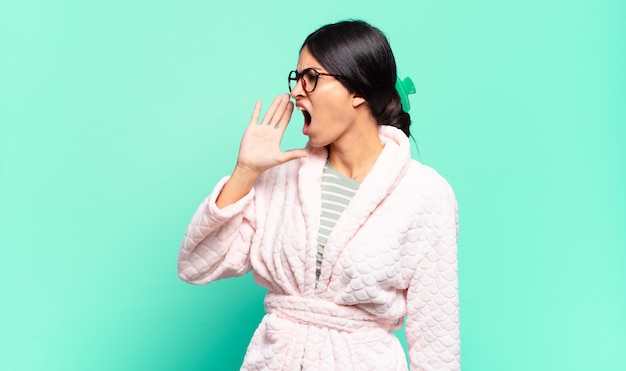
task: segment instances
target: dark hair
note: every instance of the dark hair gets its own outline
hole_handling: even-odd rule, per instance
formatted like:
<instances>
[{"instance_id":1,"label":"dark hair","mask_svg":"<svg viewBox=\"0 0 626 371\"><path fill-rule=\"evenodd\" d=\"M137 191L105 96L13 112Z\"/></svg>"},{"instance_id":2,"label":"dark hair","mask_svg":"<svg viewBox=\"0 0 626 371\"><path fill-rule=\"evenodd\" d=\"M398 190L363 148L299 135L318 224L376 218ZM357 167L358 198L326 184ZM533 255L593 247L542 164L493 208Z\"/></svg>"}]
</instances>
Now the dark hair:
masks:
<instances>
[{"instance_id":1,"label":"dark hair","mask_svg":"<svg viewBox=\"0 0 626 371\"><path fill-rule=\"evenodd\" d=\"M403 111L400 97L395 87L397 76L395 59L387 39L380 30L363 21L353 20L326 25L309 35L302 45L302 49L306 46L308 50L329 73L343 76L339 80L346 88L364 98L369 105L373 115L379 125L387 125L397 127L409 136L410 115Z\"/></svg>"}]
</instances>

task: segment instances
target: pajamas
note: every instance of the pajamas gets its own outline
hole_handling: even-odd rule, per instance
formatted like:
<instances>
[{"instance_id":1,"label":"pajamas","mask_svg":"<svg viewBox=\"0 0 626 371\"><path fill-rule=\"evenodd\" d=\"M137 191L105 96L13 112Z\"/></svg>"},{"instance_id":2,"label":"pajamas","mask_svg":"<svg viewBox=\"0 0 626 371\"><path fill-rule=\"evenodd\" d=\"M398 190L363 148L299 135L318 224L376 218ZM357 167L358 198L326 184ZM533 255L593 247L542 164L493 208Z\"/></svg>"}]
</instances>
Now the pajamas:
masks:
<instances>
[{"instance_id":1,"label":"pajamas","mask_svg":"<svg viewBox=\"0 0 626 371\"><path fill-rule=\"evenodd\" d=\"M251 191L239 201L220 210L214 202L228 178L223 178L196 211L187 229L180 251L178 265L181 279L194 284L206 284L219 279L243 275L251 270L256 282L268 290L265 300L266 315L252 337L241 370L407 370L404 352L399 342L389 329L398 328L406 315L406 332L411 370L458 370L460 366L460 350L456 248L457 238L457 204L453 193L447 182L432 169L410 159L409 139L397 128L382 125L378 130L384 147L376 162L331 232L325 247L319 280L316 286L316 256L321 207L321 176L327 156L326 148L307 147L310 156L277 166L263 173Z\"/></svg>"}]
</instances>

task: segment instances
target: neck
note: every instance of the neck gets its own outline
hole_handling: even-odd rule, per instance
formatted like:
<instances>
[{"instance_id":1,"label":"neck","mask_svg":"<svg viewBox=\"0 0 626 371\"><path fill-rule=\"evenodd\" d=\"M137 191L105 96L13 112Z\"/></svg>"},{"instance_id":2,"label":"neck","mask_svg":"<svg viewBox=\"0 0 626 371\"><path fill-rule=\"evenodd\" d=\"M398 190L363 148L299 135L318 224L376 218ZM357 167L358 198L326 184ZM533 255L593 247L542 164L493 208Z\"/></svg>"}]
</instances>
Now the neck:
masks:
<instances>
[{"instance_id":1,"label":"neck","mask_svg":"<svg viewBox=\"0 0 626 371\"><path fill-rule=\"evenodd\" d=\"M329 163L340 173L350 178L357 180L362 181L370 171L379 155L382 151L383 147L379 137L377 123L373 120L365 125L360 125L361 130L355 132L348 138L341 138L344 140L333 142L329 147Z\"/></svg>"}]
</instances>

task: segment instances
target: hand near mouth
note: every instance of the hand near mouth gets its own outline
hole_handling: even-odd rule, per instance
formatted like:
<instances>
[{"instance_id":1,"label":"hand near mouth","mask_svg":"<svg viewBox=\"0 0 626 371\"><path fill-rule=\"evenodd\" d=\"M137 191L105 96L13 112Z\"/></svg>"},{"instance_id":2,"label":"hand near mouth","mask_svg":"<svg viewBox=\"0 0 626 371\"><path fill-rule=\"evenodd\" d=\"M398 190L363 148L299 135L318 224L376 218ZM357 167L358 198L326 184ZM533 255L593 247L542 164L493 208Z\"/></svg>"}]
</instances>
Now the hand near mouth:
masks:
<instances>
[{"instance_id":1,"label":"hand near mouth","mask_svg":"<svg viewBox=\"0 0 626 371\"><path fill-rule=\"evenodd\" d=\"M291 118L294 109L294 105L289 99L289 95L285 94L276 97L268 109L260 124L258 121L261 108L261 101L256 102L250 123L245 132L240 145L239 156L237 162L237 166L242 167L253 173L259 174L272 167L288 161L307 156L307 153L303 150L294 150L283 152L280 148L280 144L286 128Z\"/></svg>"},{"instance_id":2,"label":"hand near mouth","mask_svg":"<svg viewBox=\"0 0 626 371\"><path fill-rule=\"evenodd\" d=\"M256 180L262 173L270 168L286 162L308 156L307 152L301 149L292 150L283 152L280 148L280 143L293 112L294 106L288 95L284 94L276 97L268 109L260 123L258 121L261 109L261 101L256 101L250 123L245 131L241 142L236 166L231 176L216 201L217 206L222 208L239 200L250 191Z\"/></svg>"}]
</instances>

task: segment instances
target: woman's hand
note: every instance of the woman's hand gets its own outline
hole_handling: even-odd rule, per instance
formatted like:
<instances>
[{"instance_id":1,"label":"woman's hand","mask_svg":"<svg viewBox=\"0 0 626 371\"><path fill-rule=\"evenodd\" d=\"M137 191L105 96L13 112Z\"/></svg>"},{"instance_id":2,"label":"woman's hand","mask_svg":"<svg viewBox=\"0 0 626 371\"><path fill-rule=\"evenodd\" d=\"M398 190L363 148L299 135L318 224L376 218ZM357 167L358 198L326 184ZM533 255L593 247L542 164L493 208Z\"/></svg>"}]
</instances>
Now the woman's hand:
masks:
<instances>
[{"instance_id":1,"label":"woman's hand","mask_svg":"<svg viewBox=\"0 0 626 371\"><path fill-rule=\"evenodd\" d=\"M256 102L250 122L244 133L240 146L237 164L230 178L222 190L216 201L217 207L222 208L239 200L250 191L261 173L274 166L299 158L306 157L308 152L300 149L283 152L279 147L285 130L290 120L294 107L287 94L275 98L260 123L258 123L261 107L261 101Z\"/></svg>"},{"instance_id":2,"label":"woman's hand","mask_svg":"<svg viewBox=\"0 0 626 371\"><path fill-rule=\"evenodd\" d=\"M293 112L294 106L292 102L290 102L289 95L285 94L276 97L268 109L260 124L258 123L261 107L261 102L257 101L254 108L251 120L243 136L240 147L237 163L237 167L241 168L253 174L255 173L259 174L272 167L288 161L307 156L307 153L303 150L295 150L283 152L280 148L280 143Z\"/></svg>"}]
</instances>

